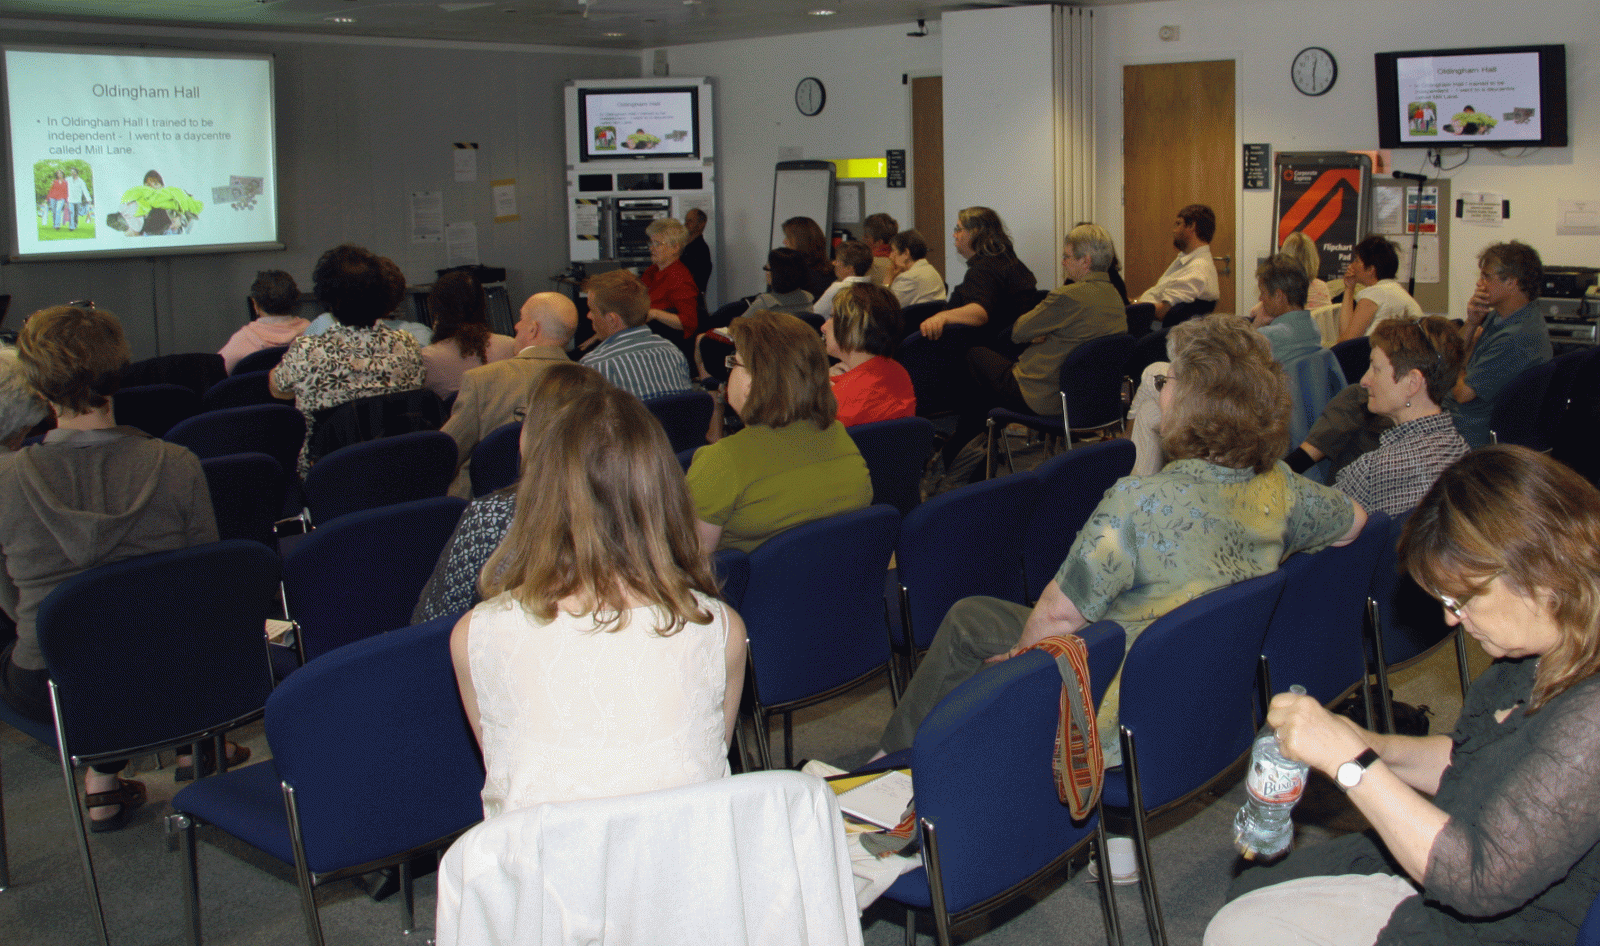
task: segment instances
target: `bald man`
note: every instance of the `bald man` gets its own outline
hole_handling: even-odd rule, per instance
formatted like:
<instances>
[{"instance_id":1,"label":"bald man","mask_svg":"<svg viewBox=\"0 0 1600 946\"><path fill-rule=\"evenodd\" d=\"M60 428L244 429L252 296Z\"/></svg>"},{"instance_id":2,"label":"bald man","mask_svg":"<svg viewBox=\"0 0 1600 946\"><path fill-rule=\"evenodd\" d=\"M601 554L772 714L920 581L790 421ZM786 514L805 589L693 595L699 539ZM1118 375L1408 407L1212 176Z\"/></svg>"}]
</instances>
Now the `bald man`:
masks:
<instances>
[{"instance_id":1,"label":"bald man","mask_svg":"<svg viewBox=\"0 0 1600 946\"><path fill-rule=\"evenodd\" d=\"M458 472L449 494L471 499L470 454L483 437L504 424L523 421L528 401L541 377L551 365L569 361L565 349L576 329L578 316L575 305L567 296L553 292L541 292L530 297L522 306L514 337L519 351L516 356L466 371L451 416L443 428L458 444Z\"/></svg>"}]
</instances>

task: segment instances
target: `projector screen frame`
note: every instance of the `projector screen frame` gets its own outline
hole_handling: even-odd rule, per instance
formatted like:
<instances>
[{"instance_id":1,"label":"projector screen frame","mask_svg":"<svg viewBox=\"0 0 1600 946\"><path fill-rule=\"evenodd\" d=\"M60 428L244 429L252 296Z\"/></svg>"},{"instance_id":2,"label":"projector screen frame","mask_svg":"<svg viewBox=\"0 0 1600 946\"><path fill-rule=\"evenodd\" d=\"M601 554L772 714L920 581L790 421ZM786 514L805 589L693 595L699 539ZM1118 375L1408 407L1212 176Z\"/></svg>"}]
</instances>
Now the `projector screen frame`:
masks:
<instances>
[{"instance_id":1,"label":"projector screen frame","mask_svg":"<svg viewBox=\"0 0 1600 946\"><path fill-rule=\"evenodd\" d=\"M3 237L6 263L32 263L74 260L184 256L283 250L276 100L276 56L269 52L241 52L198 49L151 48L122 46L79 46L31 43L0 43L0 118L7 135L3 158L8 184L0 208L7 214ZM134 57L154 59L190 59L259 62L265 67L264 89L266 118L258 130L267 137L266 147L259 149L265 156L262 193L254 195L262 208L270 213L270 238L199 244L161 244L162 236L145 237L116 247L53 252L23 251L20 231L22 209L17 205L16 174L29 172L26 162L19 168L25 146L17 142L12 124L13 96L10 79L12 53ZM100 206L112 206L99 198L99 184L96 188L96 226L101 226ZM210 192L193 194L207 207L215 206Z\"/></svg>"}]
</instances>

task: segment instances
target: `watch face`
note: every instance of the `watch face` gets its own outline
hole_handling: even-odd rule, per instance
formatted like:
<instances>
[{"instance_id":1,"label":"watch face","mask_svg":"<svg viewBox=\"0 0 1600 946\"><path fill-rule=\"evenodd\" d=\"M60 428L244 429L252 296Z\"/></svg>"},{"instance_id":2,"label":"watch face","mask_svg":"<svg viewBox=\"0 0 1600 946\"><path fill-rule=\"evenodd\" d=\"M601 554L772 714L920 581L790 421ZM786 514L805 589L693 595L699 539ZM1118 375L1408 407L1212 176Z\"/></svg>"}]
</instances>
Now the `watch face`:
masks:
<instances>
[{"instance_id":1,"label":"watch face","mask_svg":"<svg viewBox=\"0 0 1600 946\"><path fill-rule=\"evenodd\" d=\"M1346 789L1352 788L1360 782L1365 770L1358 762L1350 761L1341 764L1336 771L1336 780L1340 786Z\"/></svg>"},{"instance_id":2,"label":"watch face","mask_svg":"<svg viewBox=\"0 0 1600 946\"><path fill-rule=\"evenodd\" d=\"M1332 88L1337 76L1337 63L1331 53L1320 47L1308 47L1300 52L1294 59L1291 68L1291 77L1297 90L1309 96L1320 96Z\"/></svg>"},{"instance_id":3,"label":"watch face","mask_svg":"<svg viewBox=\"0 0 1600 946\"><path fill-rule=\"evenodd\" d=\"M808 77L800 81L796 88L795 95L796 106L803 115L814 116L821 112L825 104L826 95L824 87L820 80L812 77Z\"/></svg>"}]
</instances>

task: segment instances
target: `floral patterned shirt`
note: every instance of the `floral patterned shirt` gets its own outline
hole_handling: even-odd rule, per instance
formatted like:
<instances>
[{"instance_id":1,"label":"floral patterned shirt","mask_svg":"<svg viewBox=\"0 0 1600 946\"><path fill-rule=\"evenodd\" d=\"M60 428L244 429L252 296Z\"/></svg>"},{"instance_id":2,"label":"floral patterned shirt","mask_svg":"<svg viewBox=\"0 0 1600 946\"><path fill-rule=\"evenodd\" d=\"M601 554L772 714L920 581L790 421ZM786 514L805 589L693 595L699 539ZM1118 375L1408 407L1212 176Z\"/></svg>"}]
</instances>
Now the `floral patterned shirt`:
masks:
<instances>
[{"instance_id":1,"label":"floral patterned shirt","mask_svg":"<svg viewBox=\"0 0 1600 946\"><path fill-rule=\"evenodd\" d=\"M425 375L420 346L412 335L379 325L364 329L338 325L323 335L296 337L270 378L279 390L295 396L296 405L306 417L306 433L297 468L302 478L310 469L306 450L312 440L314 412L361 398L422 388Z\"/></svg>"},{"instance_id":2,"label":"floral patterned shirt","mask_svg":"<svg viewBox=\"0 0 1600 946\"><path fill-rule=\"evenodd\" d=\"M1106 618L1124 626L1128 648L1153 620L1208 592L1272 572L1292 553L1319 549L1341 538L1354 523L1354 508L1349 497L1293 473L1281 461L1265 473L1224 467L1196 459L1172 461L1159 474L1125 477L1112 486L1078 536L1056 576L1056 583L1090 623ZM1120 673L1102 700L1102 725L1112 725L1119 707Z\"/></svg>"}]
</instances>

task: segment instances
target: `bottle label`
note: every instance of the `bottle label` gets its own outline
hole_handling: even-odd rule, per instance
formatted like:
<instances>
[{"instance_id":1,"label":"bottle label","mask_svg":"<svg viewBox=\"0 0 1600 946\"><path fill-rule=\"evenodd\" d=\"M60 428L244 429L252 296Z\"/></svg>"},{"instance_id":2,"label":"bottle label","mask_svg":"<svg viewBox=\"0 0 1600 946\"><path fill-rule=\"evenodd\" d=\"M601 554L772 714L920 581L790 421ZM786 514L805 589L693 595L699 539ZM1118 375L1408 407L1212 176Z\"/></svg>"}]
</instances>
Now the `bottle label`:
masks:
<instances>
[{"instance_id":1,"label":"bottle label","mask_svg":"<svg viewBox=\"0 0 1600 946\"><path fill-rule=\"evenodd\" d=\"M1258 801L1269 804L1291 804L1297 801L1306 787L1307 769L1292 763L1278 763L1270 759L1257 757L1253 759L1247 781L1248 792Z\"/></svg>"}]
</instances>

